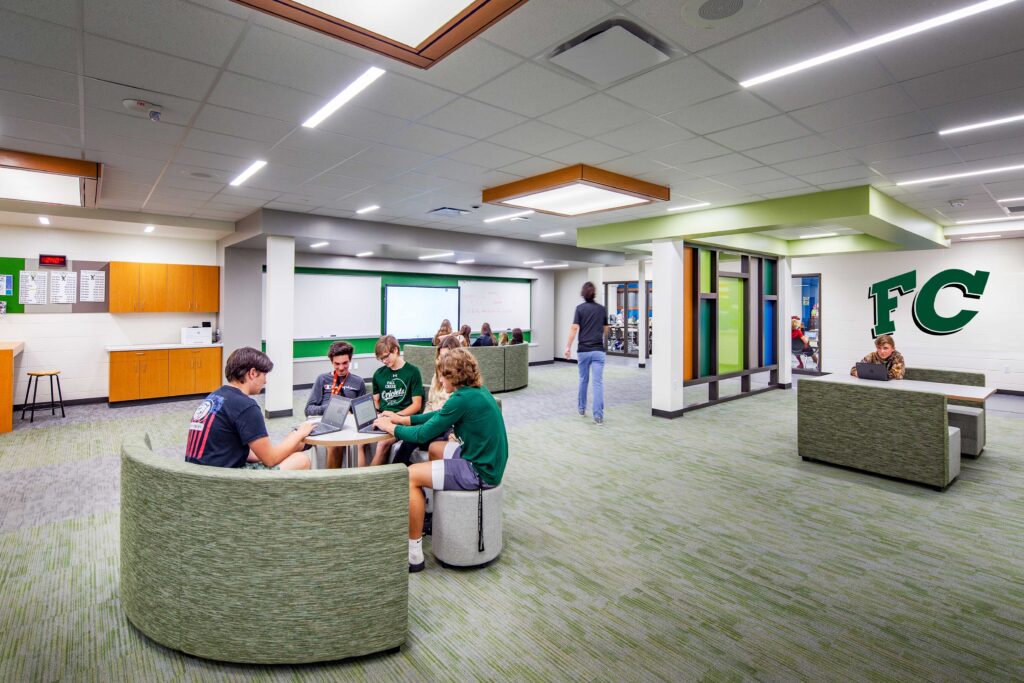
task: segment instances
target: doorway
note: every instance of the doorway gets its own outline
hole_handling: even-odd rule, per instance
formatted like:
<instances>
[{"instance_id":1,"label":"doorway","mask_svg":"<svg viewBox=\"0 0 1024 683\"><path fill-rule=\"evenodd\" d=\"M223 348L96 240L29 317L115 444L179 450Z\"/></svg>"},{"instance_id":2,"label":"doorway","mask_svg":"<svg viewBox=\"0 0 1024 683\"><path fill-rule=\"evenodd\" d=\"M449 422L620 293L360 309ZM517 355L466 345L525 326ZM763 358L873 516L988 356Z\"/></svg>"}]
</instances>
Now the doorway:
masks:
<instances>
[{"instance_id":1,"label":"doorway","mask_svg":"<svg viewBox=\"0 0 1024 683\"><path fill-rule=\"evenodd\" d=\"M822 374L821 274L800 274L792 276L790 302L791 346L790 359L793 373L818 375Z\"/></svg>"}]
</instances>

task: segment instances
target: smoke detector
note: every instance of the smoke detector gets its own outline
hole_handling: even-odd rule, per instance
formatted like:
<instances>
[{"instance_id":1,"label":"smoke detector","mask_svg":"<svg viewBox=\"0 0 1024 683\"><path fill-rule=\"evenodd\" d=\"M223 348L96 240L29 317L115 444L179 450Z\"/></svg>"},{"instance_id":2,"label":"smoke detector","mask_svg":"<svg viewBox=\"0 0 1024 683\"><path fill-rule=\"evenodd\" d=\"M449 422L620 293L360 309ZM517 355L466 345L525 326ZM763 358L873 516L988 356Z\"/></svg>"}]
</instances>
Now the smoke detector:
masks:
<instances>
[{"instance_id":1,"label":"smoke detector","mask_svg":"<svg viewBox=\"0 0 1024 683\"><path fill-rule=\"evenodd\" d=\"M762 0L688 0L682 10L682 16L685 22L698 28L712 29L722 27L729 20L734 20L753 11L760 5Z\"/></svg>"},{"instance_id":2,"label":"smoke detector","mask_svg":"<svg viewBox=\"0 0 1024 683\"><path fill-rule=\"evenodd\" d=\"M958 199L954 200L950 200L949 205L953 208L960 208L964 207L967 203L966 199Z\"/></svg>"},{"instance_id":3,"label":"smoke detector","mask_svg":"<svg viewBox=\"0 0 1024 683\"><path fill-rule=\"evenodd\" d=\"M158 123L161 119L163 108L159 105L139 99L123 99L122 104L127 110L138 113L146 114L151 121Z\"/></svg>"},{"instance_id":4,"label":"smoke detector","mask_svg":"<svg viewBox=\"0 0 1024 683\"><path fill-rule=\"evenodd\" d=\"M668 44L634 23L623 19L613 19L597 25L557 47L548 57L549 61L557 66L602 88L634 76L672 58L676 51Z\"/></svg>"}]
</instances>

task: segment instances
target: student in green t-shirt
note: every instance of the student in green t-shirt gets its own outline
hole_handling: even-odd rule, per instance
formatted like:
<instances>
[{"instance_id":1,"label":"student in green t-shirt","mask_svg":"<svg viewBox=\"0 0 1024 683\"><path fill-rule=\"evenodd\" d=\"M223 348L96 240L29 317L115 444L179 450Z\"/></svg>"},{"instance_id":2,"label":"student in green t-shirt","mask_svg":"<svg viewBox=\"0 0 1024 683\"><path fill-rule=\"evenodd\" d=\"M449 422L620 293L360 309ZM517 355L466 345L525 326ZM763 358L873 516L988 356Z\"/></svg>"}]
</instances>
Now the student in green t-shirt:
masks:
<instances>
[{"instance_id":1,"label":"student in green t-shirt","mask_svg":"<svg viewBox=\"0 0 1024 683\"><path fill-rule=\"evenodd\" d=\"M376 371L372 377L373 399L378 411L386 411L403 416L417 414L422 410L424 390L419 369L402 358L398 341L393 335L385 335L380 338L375 347L375 356L384 365ZM370 465L383 465L395 439L388 439L377 443L377 451Z\"/></svg>"},{"instance_id":2,"label":"student in green t-shirt","mask_svg":"<svg viewBox=\"0 0 1024 683\"><path fill-rule=\"evenodd\" d=\"M472 490L492 488L501 483L508 456L507 436L501 411L488 390L484 388L476 358L467 349L450 349L438 359L438 368L445 390L451 394L440 410L423 414L403 415L385 412L375 422L376 427L403 440L426 443L453 427L462 442L461 447L445 459L413 464L409 468L410 503L409 524L409 571L414 572L424 569L422 539L425 499L422 487L438 490Z\"/></svg>"}]
</instances>

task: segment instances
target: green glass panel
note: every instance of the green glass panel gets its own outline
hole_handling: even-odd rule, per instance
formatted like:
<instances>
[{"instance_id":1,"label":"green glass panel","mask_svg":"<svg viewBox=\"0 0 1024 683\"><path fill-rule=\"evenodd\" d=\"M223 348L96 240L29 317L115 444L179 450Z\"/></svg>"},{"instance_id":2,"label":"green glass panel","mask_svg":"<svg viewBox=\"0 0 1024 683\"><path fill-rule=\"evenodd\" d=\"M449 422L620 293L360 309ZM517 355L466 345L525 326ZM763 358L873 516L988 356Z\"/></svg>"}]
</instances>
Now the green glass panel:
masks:
<instances>
[{"instance_id":1,"label":"green glass panel","mask_svg":"<svg viewBox=\"0 0 1024 683\"><path fill-rule=\"evenodd\" d=\"M738 273L742 273L742 257L738 254L734 254L723 252L719 252L718 265L719 272Z\"/></svg>"},{"instance_id":2,"label":"green glass panel","mask_svg":"<svg viewBox=\"0 0 1024 683\"><path fill-rule=\"evenodd\" d=\"M698 373L700 377L715 374L711 362L712 316L714 301L705 299L699 301L698 347L699 366Z\"/></svg>"},{"instance_id":3,"label":"green glass panel","mask_svg":"<svg viewBox=\"0 0 1024 683\"><path fill-rule=\"evenodd\" d=\"M711 252L702 248L699 252L700 293L712 293L711 284L712 280L711 261Z\"/></svg>"},{"instance_id":4,"label":"green glass panel","mask_svg":"<svg viewBox=\"0 0 1024 683\"><path fill-rule=\"evenodd\" d=\"M763 274L763 293L766 295L775 295L776 293L775 283L776 279L775 274L775 269L776 263L774 260L764 259L762 272Z\"/></svg>"},{"instance_id":5,"label":"green glass panel","mask_svg":"<svg viewBox=\"0 0 1024 683\"><path fill-rule=\"evenodd\" d=\"M739 278L719 277L718 304L718 373L723 374L744 369L743 347L745 330L744 317L744 297L746 281Z\"/></svg>"}]
</instances>

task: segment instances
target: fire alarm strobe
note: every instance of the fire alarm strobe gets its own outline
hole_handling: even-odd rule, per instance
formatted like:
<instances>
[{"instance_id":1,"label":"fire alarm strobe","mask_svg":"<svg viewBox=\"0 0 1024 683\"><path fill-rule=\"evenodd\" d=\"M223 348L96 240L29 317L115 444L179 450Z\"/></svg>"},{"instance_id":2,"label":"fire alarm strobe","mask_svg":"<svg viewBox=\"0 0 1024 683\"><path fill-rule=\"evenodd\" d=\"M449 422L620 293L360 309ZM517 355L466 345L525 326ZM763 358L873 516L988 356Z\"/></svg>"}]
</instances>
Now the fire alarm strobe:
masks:
<instances>
[{"instance_id":1,"label":"fire alarm strobe","mask_svg":"<svg viewBox=\"0 0 1024 683\"><path fill-rule=\"evenodd\" d=\"M125 108L130 111L139 113L146 114L151 121L160 122L163 109L161 106L147 101L134 99L126 99L121 102Z\"/></svg>"}]
</instances>

